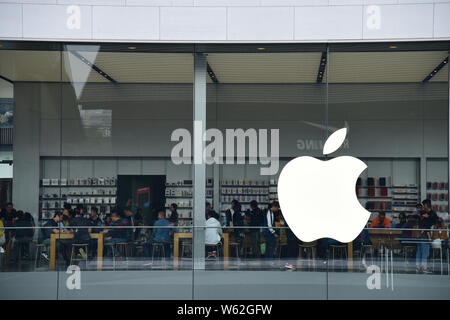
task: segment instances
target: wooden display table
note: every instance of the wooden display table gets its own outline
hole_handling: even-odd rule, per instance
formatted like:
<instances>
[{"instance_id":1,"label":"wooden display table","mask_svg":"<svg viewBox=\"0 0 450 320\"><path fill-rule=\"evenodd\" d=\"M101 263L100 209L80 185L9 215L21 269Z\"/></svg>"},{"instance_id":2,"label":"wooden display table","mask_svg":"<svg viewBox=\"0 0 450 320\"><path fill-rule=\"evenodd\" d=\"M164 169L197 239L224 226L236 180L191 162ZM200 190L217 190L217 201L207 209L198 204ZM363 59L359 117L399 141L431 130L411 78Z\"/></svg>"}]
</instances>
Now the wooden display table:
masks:
<instances>
[{"instance_id":1,"label":"wooden display table","mask_svg":"<svg viewBox=\"0 0 450 320\"><path fill-rule=\"evenodd\" d=\"M56 240L61 239L72 239L74 236L74 234L68 233L62 233L58 234L56 233L52 233L50 239L50 270L55 270L56 260ZM90 237L93 239L97 239L97 270L102 270L103 247L103 233L90 233Z\"/></svg>"},{"instance_id":2,"label":"wooden display table","mask_svg":"<svg viewBox=\"0 0 450 320\"><path fill-rule=\"evenodd\" d=\"M381 230L371 229L373 230L368 230L369 234L370 240L375 249L379 249L384 248L392 249L393 243L394 238L396 238L403 233L402 232L401 230L393 230L379 229Z\"/></svg>"}]
</instances>

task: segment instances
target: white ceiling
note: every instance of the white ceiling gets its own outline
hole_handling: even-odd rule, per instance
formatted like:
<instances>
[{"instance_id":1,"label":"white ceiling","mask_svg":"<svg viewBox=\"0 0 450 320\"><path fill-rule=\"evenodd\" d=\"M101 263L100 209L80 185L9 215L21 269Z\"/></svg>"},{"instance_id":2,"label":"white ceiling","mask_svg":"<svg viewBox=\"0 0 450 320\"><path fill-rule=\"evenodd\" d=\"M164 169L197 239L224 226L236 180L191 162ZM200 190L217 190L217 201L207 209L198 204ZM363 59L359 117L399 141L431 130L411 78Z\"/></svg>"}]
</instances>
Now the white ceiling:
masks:
<instances>
[{"instance_id":1,"label":"white ceiling","mask_svg":"<svg viewBox=\"0 0 450 320\"><path fill-rule=\"evenodd\" d=\"M329 64L329 83L338 83L421 82L449 53L435 51L433 52L373 52L331 53ZM212 53L207 56L208 62L221 83L315 83L321 55L320 51L312 53ZM94 52L80 51L79 53L88 59L118 82L155 83L193 83L193 55L186 53L146 53ZM109 82L107 80L69 52L47 51L22 51L0 50L0 75L15 81L50 81L95 82ZM448 81L448 66L445 66L432 81Z\"/></svg>"},{"instance_id":2,"label":"white ceiling","mask_svg":"<svg viewBox=\"0 0 450 320\"><path fill-rule=\"evenodd\" d=\"M339 52L330 54L329 69L329 82L334 83L363 82L420 82L438 65L448 56L448 52L431 51L426 52L369 52L361 53L357 52L343 53ZM448 67L439 72L433 81L448 81Z\"/></svg>"}]
</instances>

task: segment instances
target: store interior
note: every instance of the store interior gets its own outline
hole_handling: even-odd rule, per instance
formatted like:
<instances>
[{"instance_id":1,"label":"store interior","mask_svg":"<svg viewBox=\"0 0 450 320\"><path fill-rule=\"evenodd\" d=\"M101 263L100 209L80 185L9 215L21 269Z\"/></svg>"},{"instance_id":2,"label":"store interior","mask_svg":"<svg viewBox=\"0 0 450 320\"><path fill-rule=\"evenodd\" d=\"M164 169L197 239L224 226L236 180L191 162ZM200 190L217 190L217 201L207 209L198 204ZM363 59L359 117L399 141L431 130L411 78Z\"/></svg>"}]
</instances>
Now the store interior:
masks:
<instances>
[{"instance_id":1,"label":"store interior","mask_svg":"<svg viewBox=\"0 0 450 320\"><path fill-rule=\"evenodd\" d=\"M361 159L367 166L355 183L355 192L362 206L372 213L368 224L382 212L396 225L399 221L399 214L415 215L416 204L429 198L438 216L448 225L449 221L448 193L449 105L448 43L407 43L362 45L320 44L298 45L191 45L32 43L4 42L0 48L0 98L13 102L14 120L14 145L2 149L2 158L12 162L1 178L12 182L6 193L16 209L31 213L38 228L43 225L67 204L74 208L81 205L87 215L92 207L98 208L101 220L109 216L114 208L123 208L131 203L144 216L142 228L152 230L160 208L170 217L169 206L174 203L178 205L178 219L175 226L179 237L191 235L191 252L185 255L183 241L173 240L170 259L175 270L175 256L181 270L198 270L193 251L196 245L195 230L203 230L194 209L198 194L192 153L181 154L182 164L173 158L173 150L179 142L173 135L180 128L193 135L195 112L195 55L202 54L207 58L206 72L200 76L206 79L206 129L218 129L223 135L222 148L227 149L226 130L244 129L247 133L279 130L279 140L271 144L271 135L243 142L246 151L267 141L267 154L272 162L264 162L261 153L255 161L246 154L239 158L237 139L230 159L206 165L205 186L199 193L219 215L218 219L225 233L229 232L229 251L223 250L219 265L207 264L206 270L278 270L290 261L279 243L275 258L277 266L263 263L237 246L226 220L226 210L230 209L232 200L238 200L243 211L249 209L251 200L256 200L262 210L266 210L269 203L278 199L277 183L284 166L295 157L308 156L326 160L340 156L351 156ZM297 270L312 271L308 258L313 259L321 272L363 271L361 249L355 242L327 252L333 265L321 264L318 257L308 257L308 250L295 243L295 254L304 257ZM141 263L138 256L128 256L126 269L117 266L104 250L103 270L161 270ZM396 273L414 273L413 255L399 247L393 251ZM324 141L335 131L345 127L348 133L342 147L330 155L323 156ZM262 279L257 273L237 273L219 276L227 286L231 278L238 283L255 282L252 291ZM172 281L175 287L193 275L169 274L161 284L162 291ZM433 266L433 273L440 274L449 270L448 251L440 258L441 268ZM34 255L27 270L52 271L51 261L42 268L34 268ZM85 263L89 271L97 270L98 256ZM198 275L205 282L202 295L208 292L208 276ZM279 168L272 174L262 174L271 164ZM322 273L317 273L320 285L320 296L325 282ZM405 289L410 285L408 277L402 285ZM382 251L370 254L373 261ZM99 279L104 276L97 272L92 279ZM298 206L309 200L298 198ZM294 282L308 283L309 277ZM152 284L163 280L151 277ZM191 294L190 282L184 288ZM286 287L292 283L286 275ZM440 260L432 254L435 264Z\"/></svg>"},{"instance_id":2,"label":"store interior","mask_svg":"<svg viewBox=\"0 0 450 320\"><path fill-rule=\"evenodd\" d=\"M363 159L369 166L362 174L361 203L393 201L394 188L409 188L416 197L407 203L388 204L388 216L394 217L396 212L413 210L413 203L431 195L437 210L444 219L448 220L448 198L435 198L432 183L448 183L448 65L444 67L426 83L421 82L449 54L445 51L401 51L394 49L377 52L328 52L327 67L320 73L321 52L266 52L262 47L251 53L206 53L210 72L207 77L207 128L217 128L224 131L228 128L276 128L280 130L280 168L274 176L261 176L259 164L207 165L207 178L214 180L205 192L217 211L229 208L230 199L222 188L233 180L242 180L237 184L251 187L253 183L267 184L265 195L258 198L263 206L269 201L269 185L276 187L276 180L285 163L298 156L306 155L320 157L324 139L331 131L344 126L348 128L347 144L333 156L350 155ZM102 205L105 213L118 202L117 193L126 188L118 184L121 176L131 176L164 175L167 186L192 181L192 165L174 165L170 157L174 142L170 141L171 132L178 128L191 130L193 113L193 59L191 53L134 52L139 50L127 49L121 52L104 51L99 45L65 45L64 51L0 50L0 74L14 83L1 80L2 98L13 98L15 107L14 182L13 202L42 219L50 218L52 209L61 208L65 200L72 198L76 203ZM388 179L389 191L369 195L364 188L368 177ZM111 179L110 184L96 188L76 187L69 181L88 178ZM170 199L170 189L166 189L167 197L159 202L179 204L186 218L192 216L190 197ZM95 69L79 57L94 62ZM250 202L247 198L241 196L242 202ZM98 191L97 198L88 197Z\"/></svg>"}]
</instances>

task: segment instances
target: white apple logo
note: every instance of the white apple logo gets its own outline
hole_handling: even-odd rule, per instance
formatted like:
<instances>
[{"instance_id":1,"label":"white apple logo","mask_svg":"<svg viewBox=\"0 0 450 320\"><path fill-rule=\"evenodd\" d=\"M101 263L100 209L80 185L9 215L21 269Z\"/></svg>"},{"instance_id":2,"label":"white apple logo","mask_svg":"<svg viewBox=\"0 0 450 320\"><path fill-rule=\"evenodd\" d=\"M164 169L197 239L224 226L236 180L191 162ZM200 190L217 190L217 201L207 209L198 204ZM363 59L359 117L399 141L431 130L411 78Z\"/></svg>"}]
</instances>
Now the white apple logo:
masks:
<instances>
[{"instance_id":1,"label":"white apple logo","mask_svg":"<svg viewBox=\"0 0 450 320\"><path fill-rule=\"evenodd\" d=\"M303 156L294 159L287 163L280 174L278 184L278 194L280 205L284 218L296 237L305 242L310 242L320 238L332 238L343 243L351 242L356 238L365 226L370 216L369 212L360 205L355 192L355 185L358 177L368 166L363 162L356 158L344 155L325 162L309 156ZM343 128L334 132L326 141L323 148L324 156L337 150L345 140L347 129Z\"/></svg>"}]
</instances>

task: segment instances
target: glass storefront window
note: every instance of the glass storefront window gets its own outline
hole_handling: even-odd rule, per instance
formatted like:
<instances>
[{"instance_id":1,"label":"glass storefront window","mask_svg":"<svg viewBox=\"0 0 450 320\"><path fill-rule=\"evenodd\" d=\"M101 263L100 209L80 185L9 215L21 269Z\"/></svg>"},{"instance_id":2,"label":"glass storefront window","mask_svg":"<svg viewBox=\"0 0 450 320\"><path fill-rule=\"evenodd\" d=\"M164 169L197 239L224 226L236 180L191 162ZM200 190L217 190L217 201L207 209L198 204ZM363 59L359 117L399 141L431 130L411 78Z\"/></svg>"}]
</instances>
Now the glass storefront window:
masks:
<instances>
[{"instance_id":1,"label":"glass storefront window","mask_svg":"<svg viewBox=\"0 0 450 320\"><path fill-rule=\"evenodd\" d=\"M449 73L446 60L449 48L414 43L404 47L379 44L352 47L338 44L290 45L205 45L91 44L56 43L22 47L21 43L5 42L0 51L0 74L3 79L0 99L13 99L14 123L12 208L3 199L1 268L6 290L2 298L38 297L38 287L47 298L122 298L110 290L112 282L130 298L185 299L308 299L413 298L426 291L429 298L448 298L449 279L448 248L448 147ZM344 201L329 202L329 179L325 176L292 182L292 194L302 189L289 205L278 196L280 173L299 157L327 163L343 155L357 158L367 166L355 182L355 201L371 214L365 227L353 241L340 242L334 239L341 229L353 223L345 215ZM323 155L326 140L342 127L347 132L334 153ZM35 284L27 288L8 281L6 277L20 271L24 282ZM320 239L305 239L304 233L313 229ZM295 222L297 212L308 213L304 223ZM83 290L76 290L78 270ZM313 168L304 162L301 169L306 172ZM335 192L342 192L336 180Z\"/></svg>"}]
</instances>

